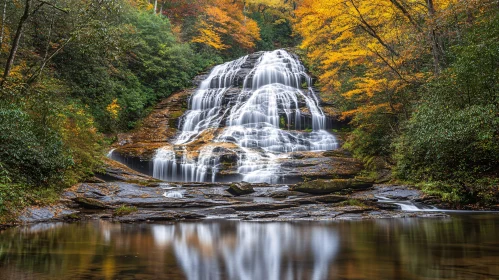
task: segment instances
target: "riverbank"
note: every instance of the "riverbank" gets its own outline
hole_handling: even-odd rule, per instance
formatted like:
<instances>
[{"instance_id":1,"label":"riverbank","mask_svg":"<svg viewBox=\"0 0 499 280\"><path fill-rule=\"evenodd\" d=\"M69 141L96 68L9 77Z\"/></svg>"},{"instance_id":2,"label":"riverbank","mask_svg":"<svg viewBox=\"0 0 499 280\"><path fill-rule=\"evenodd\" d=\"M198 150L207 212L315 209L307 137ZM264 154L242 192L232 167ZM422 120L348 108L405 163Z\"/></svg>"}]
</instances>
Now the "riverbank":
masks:
<instances>
[{"instance_id":1,"label":"riverbank","mask_svg":"<svg viewBox=\"0 0 499 280\"><path fill-rule=\"evenodd\" d=\"M252 221L311 221L362 220L396 218L448 218L447 212L434 209L457 209L433 196L425 195L422 191L410 186L383 184L377 184L361 178L353 179L318 180L294 184L204 183L166 183L133 170L118 162L107 159L105 171L87 182L78 184L64 191L58 200L54 200L44 206L27 207L8 223L1 224L2 228L24 224L53 222L58 221L103 220L124 223L152 222L169 221L210 220L214 219ZM460 206L460 209L474 209ZM498 210L493 208L481 210Z\"/></svg>"},{"instance_id":2,"label":"riverbank","mask_svg":"<svg viewBox=\"0 0 499 280\"><path fill-rule=\"evenodd\" d=\"M87 182L76 185L64 191L59 201L48 206L28 207L20 213L16 220L3 226L9 226L30 223L99 219L130 223L133 222L170 221L217 219L228 219L262 221L347 220L406 217L444 217L447 215L437 212L424 212L423 208L428 208L434 201L416 189L404 186L377 185L368 183L353 189L351 185L337 186L334 190L323 191L319 194L311 194L309 190L303 190L303 184L280 185L237 183L165 183L135 171L115 161L106 160L106 172ZM397 201L408 201L421 207L421 212L404 212L398 204L378 202L385 197Z\"/></svg>"}]
</instances>

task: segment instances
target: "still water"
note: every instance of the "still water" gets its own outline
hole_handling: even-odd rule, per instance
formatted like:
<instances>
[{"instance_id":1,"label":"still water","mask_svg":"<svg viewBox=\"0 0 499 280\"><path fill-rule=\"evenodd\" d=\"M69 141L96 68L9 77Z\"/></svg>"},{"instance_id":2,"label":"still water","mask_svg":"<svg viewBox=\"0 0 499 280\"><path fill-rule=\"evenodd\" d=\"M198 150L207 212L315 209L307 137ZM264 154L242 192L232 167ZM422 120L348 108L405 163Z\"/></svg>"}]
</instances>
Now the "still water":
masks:
<instances>
[{"instance_id":1,"label":"still water","mask_svg":"<svg viewBox=\"0 0 499 280\"><path fill-rule=\"evenodd\" d=\"M451 218L433 219L385 219L364 221L271 223L228 221L208 221L192 223L160 224L120 224L103 221L93 221L68 224L64 223L42 224L8 229L0 232L0 279L253 279L257 280L276 279L499 279L499 214L453 214Z\"/></svg>"}]
</instances>

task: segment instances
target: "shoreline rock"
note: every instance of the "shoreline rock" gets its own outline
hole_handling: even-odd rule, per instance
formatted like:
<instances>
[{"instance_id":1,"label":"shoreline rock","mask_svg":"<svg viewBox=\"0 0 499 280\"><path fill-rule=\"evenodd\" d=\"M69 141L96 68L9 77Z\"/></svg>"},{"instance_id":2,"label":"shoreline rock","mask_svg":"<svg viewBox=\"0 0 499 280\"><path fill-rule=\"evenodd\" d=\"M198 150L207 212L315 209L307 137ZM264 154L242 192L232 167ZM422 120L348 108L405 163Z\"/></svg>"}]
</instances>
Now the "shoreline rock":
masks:
<instances>
[{"instance_id":1,"label":"shoreline rock","mask_svg":"<svg viewBox=\"0 0 499 280\"><path fill-rule=\"evenodd\" d=\"M362 190L370 188L373 186L373 182L369 182L365 180L361 179L335 179L327 180L319 179L317 180L309 181L297 184L289 190L303 192L311 194L328 194L335 193L347 190Z\"/></svg>"}]
</instances>

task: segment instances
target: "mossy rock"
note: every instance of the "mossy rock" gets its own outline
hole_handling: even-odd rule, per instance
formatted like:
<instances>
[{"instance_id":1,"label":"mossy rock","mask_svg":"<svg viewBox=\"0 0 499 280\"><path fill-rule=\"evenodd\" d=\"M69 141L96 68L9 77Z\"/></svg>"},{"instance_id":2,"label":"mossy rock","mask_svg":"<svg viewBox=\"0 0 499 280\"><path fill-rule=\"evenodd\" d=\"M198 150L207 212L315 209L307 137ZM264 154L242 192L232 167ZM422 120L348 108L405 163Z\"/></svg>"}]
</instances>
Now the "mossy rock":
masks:
<instances>
[{"instance_id":1,"label":"mossy rock","mask_svg":"<svg viewBox=\"0 0 499 280\"><path fill-rule=\"evenodd\" d=\"M75 202L84 208L91 209L105 209L110 208L105 204L103 203L98 200L90 198L80 197L76 197L74 200Z\"/></svg>"},{"instance_id":2,"label":"mossy rock","mask_svg":"<svg viewBox=\"0 0 499 280\"><path fill-rule=\"evenodd\" d=\"M335 150L323 152L322 155L326 157L330 157L347 158L351 158L352 156L349 152L339 149L341 150Z\"/></svg>"},{"instance_id":3,"label":"mossy rock","mask_svg":"<svg viewBox=\"0 0 499 280\"><path fill-rule=\"evenodd\" d=\"M339 179L323 180L319 179L319 180L310 181L301 183L295 186L290 190L297 191L312 194L328 194L337 192L348 189L352 189L356 190L369 188L373 186L373 183L368 181L368 182L356 179Z\"/></svg>"},{"instance_id":4,"label":"mossy rock","mask_svg":"<svg viewBox=\"0 0 499 280\"><path fill-rule=\"evenodd\" d=\"M235 184L231 184L227 191L233 195L237 196L249 194L256 192L250 184L242 183L233 183Z\"/></svg>"}]
</instances>

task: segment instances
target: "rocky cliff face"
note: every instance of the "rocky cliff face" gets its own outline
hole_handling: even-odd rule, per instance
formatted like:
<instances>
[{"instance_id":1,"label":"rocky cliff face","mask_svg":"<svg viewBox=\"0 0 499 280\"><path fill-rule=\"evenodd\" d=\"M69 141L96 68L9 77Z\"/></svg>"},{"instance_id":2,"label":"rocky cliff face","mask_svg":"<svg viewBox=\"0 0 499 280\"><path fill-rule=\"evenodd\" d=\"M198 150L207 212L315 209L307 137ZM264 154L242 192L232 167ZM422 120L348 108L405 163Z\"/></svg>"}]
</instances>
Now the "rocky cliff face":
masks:
<instances>
[{"instance_id":1,"label":"rocky cliff face","mask_svg":"<svg viewBox=\"0 0 499 280\"><path fill-rule=\"evenodd\" d=\"M314 91L311 79L306 73L297 56L282 50L271 52L260 52L217 66L208 74L199 76L192 82L198 87L172 95L159 103L136 131L120 135L114 151L110 153L110 157L144 173L166 181L211 181L216 182L239 181L277 183L291 183L301 181L305 178L352 178L360 171L361 165L343 152L327 153L339 149L339 140L329 131L335 125L332 107L324 109L318 93Z\"/></svg>"}]
</instances>

